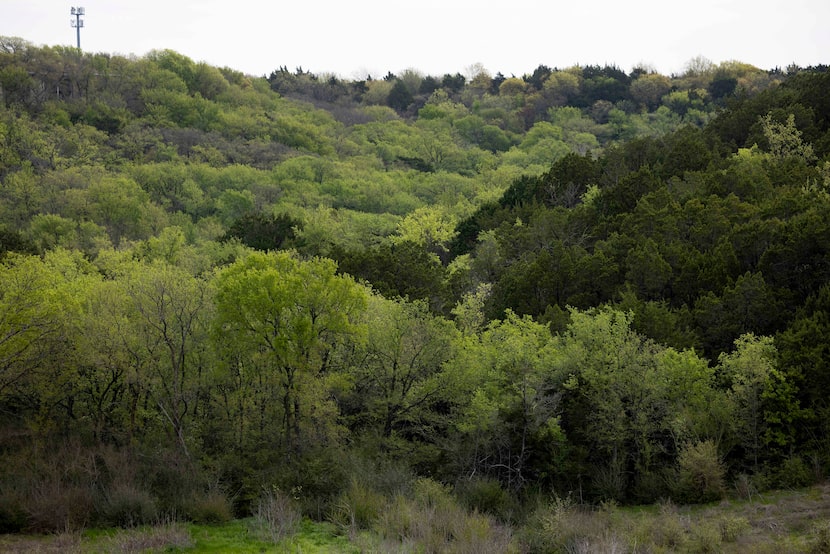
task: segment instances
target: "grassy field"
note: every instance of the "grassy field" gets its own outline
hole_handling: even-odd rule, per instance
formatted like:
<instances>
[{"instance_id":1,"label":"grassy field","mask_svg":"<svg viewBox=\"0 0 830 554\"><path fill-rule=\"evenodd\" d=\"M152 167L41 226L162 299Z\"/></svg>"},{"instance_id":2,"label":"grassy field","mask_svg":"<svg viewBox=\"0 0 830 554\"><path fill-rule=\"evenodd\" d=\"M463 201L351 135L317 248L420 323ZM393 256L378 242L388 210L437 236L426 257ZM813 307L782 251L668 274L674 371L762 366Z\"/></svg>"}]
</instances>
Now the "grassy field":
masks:
<instances>
[{"instance_id":1,"label":"grassy field","mask_svg":"<svg viewBox=\"0 0 830 554\"><path fill-rule=\"evenodd\" d=\"M561 501L539 508L522 528L505 528L510 540L501 542L492 552L647 553L672 552L777 553L830 553L830 483L796 491L779 491L756 495L747 500L729 500L702 506L676 506L670 503L630 508L610 506L589 510ZM441 545L406 537L397 543L378 525L361 530L305 520L289 535L275 542L250 519L209 526L177 523L123 530L88 530L83 532L44 536L0 535L0 552L87 553L185 552L190 553L318 553L401 552L480 552L481 544L475 545L461 536L451 537Z\"/></svg>"}]
</instances>

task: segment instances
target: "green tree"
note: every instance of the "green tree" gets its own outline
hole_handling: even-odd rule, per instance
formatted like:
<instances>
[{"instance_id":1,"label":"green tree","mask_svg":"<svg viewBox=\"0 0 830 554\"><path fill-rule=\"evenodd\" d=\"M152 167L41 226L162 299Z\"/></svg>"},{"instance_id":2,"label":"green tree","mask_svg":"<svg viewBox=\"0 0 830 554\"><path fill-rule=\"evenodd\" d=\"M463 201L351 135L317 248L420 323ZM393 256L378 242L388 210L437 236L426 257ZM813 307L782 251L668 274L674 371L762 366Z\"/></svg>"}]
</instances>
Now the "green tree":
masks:
<instances>
[{"instance_id":1,"label":"green tree","mask_svg":"<svg viewBox=\"0 0 830 554\"><path fill-rule=\"evenodd\" d=\"M720 355L718 362L718 371L730 387L729 392L735 407L735 432L739 443L744 451L746 460L754 471L758 471L769 447L784 447L792 442L796 420L801 418L801 410L793 388L779 369L779 355L772 338L748 334L744 334L734 341L734 351Z\"/></svg>"},{"instance_id":2,"label":"green tree","mask_svg":"<svg viewBox=\"0 0 830 554\"><path fill-rule=\"evenodd\" d=\"M805 417L798 427L799 443L810 449L820 450L825 448L830 436L829 424L830 402L826 393L830 384L830 346L825 338L830 335L830 285L825 285L816 293L811 295L786 329L776 336L775 343L780 355L780 369L786 376L788 381L798 388L798 398L802 407L813 413L805 412Z\"/></svg>"},{"instance_id":3,"label":"green tree","mask_svg":"<svg viewBox=\"0 0 830 554\"><path fill-rule=\"evenodd\" d=\"M122 281L97 279L88 283L79 296L81 308L78 318L73 322L76 332L75 344L77 351L77 375L74 398L76 413L81 414L79 427L81 433L89 433L94 441L103 444L129 444L141 435L140 430L142 415L140 408L148 388L144 374L136 373L129 345L132 341L129 319L129 298Z\"/></svg>"},{"instance_id":4,"label":"green tree","mask_svg":"<svg viewBox=\"0 0 830 554\"><path fill-rule=\"evenodd\" d=\"M134 266L125 278L126 291L130 300L129 315L132 326L130 354L141 367L144 377L149 380L152 401L166 424L172 442L177 445L186 456L190 456L188 444L192 437L189 424L198 414L197 402L200 390L200 376L205 370L207 346L207 326L211 309L209 289L206 282L190 275L182 269L162 262L146 265Z\"/></svg>"},{"instance_id":5,"label":"green tree","mask_svg":"<svg viewBox=\"0 0 830 554\"><path fill-rule=\"evenodd\" d=\"M37 385L49 382L42 377L45 371L60 365L56 358L67 344L66 322L64 317L74 304L67 282L61 273L38 257L16 254L8 254L0 262L0 402L9 401L11 397L21 398L30 395L33 399L41 395Z\"/></svg>"},{"instance_id":6,"label":"green tree","mask_svg":"<svg viewBox=\"0 0 830 554\"><path fill-rule=\"evenodd\" d=\"M563 470L557 465L562 461L567 445L559 422L561 391L557 387L557 376L551 371L557 351L552 336L546 326L508 312L503 321L494 321L479 335L468 335L462 343L459 355L451 364L459 386L469 395L469 399L461 404L455 423L458 433L455 449L460 472L467 477L480 474L496 477L515 490L541 479L551 479Z\"/></svg>"},{"instance_id":7,"label":"green tree","mask_svg":"<svg viewBox=\"0 0 830 554\"><path fill-rule=\"evenodd\" d=\"M266 254L254 253L220 271L216 281L217 331L234 341L225 344L235 356L262 360L269 374L267 378L277 381L281 394L281 448L290 459L310 444L307 439L319 434L314 425L330 428L331 423L316 418L315 413L325 418L327 401L320 391L329 368L329 355L334 346L355 331L356 319L365 307L365 291L349 277L336 275L336 265L330 260L317 258L304 262L289 252L274 252ZM322 404L315 407L314 399Z\"/></svg>"},{"instance_id":8,"label":"green tree","mask_svg":"<svg viewBox=\"0 0 830 554\"><path fill-rule=\"evenodd\" d=\"M260 213L247 213L236 219L224 235L223 240L228 240L234 238L238 239L244 244L252 248L263 251L280 249L286 241L292 240L295 236L295 230L302 227L300 222L285 214L270 217Z\"/></svg>"},{"instance_id":9,"label":"green tree","mask_svg":"<svg viewBox=\"0 0 830 554\"><path fill-rule=\"evenodd\" d=\"M636 334L631 328L631 315L607 309L602 311L571 312L571 324L559 340L556 370L563 382L563 428L575 447L575 464L592 477L591 493L602 497L648 501L666 493L665 485L659 477L660 468L672 460L683 442L690 439L721 438L727 417L713 386L713 370L692 351L678 351L660 346Z\"/></svg>"},{"instance_id":10,"label":"green tree","mask_svg":"<svg viewBox=\"0 0 830 554\"><path fill-rule=\"evenodd\" d=\"M385 299L379 296L372 296L363 319L366 327L366 336L355 353L350 371L354 379L354 420L364 420L384 438L407 437L423 440L435 440L428 432L428 428L435 423L437 402L449 400L445 379L442 373L443 365L452 357L455 333L452 323L431 314L425 301L411 302Z\"/></svg>"},{"instance_id":11,"label":"green tree","mask_svg":"<svg viewBox=\"0 0 830 554\"><path fill-rule=\"evenodd\" d=\"M798 157L808 162L813 161L815 157L812 146L803 142L801 131L796 127L794 114L789 114L785 123L775 121L771 113L760 118L763 134L769 145L770 153L777 158Z\"/></svg>"},{"instance_id":12,"label":"green tree","mask_svg":"<svg viewBox=\"0 0 830 554\"><path fill-rule=\"evenodd\" d=\"M436 255L440 258L446 259L449 244L456 236L455 228L457 223L453 216L439 206L432 206L417 209L409 214L399 223L397 235L393 236L391 240L397 244L409 242L420 245L429 252Z\"/></svg>"},{"instance_id":13,"label":"green tree","mask_svg":"<svg viewBox=\"0 0 830 554\"><path fill-rule=\"evenodd\" d=\"M414 100L413 96L405 82L399 79L396 79L387 97L387 105L399 112L405 112Z\"/></svg>"},{"instance_id":14,"label":"green tree","mask_svg":"<svg viewBox=\"0 0 830 554\"><path fill-rule=\"evenodd\" d=\"M630 92L633 100L649 110L655 110L660 104L661 99L671 90L672 85L670 79L660 74L653 73L640 76L630 84Z\"/></svg>"}]
</instances>

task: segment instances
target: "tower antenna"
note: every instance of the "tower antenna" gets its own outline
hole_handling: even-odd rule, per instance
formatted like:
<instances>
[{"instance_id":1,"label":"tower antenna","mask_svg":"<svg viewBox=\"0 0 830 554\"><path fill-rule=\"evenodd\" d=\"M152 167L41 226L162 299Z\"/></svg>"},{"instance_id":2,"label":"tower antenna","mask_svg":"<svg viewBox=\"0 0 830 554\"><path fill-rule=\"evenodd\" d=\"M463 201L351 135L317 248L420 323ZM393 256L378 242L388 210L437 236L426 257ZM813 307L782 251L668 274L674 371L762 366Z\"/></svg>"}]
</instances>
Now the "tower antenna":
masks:
<instances>
[{"instance_id":1,"label":"tower antenna","mask_svg":"<svg viewBox=\"0 0 830 554\"><path fill-rule=\"evenodd\" d=\"M71 27L76 28L77 40L77 47L80 51L81 46L80 39L80 30L84 25L84 21L81 16L85 15L85 8L81 7L71 7L71 15L75 17L75 19L71 21Z\"/></svg>"}]
</instances>

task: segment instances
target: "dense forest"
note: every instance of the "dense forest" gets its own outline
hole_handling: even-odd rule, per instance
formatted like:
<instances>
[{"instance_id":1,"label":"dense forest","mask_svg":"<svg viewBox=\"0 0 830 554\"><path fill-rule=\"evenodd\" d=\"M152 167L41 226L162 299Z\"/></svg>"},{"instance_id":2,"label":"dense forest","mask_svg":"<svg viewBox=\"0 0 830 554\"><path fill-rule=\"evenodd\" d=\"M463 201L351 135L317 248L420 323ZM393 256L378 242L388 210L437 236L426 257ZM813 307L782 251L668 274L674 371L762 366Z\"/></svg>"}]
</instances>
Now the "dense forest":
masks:
<instances>
[{"instance_id":1,"label":"dense forest","mask_svg":"<svg viewBox=\"0 0 830 554\"><path fill-rule=\"evenodd\" d=\"M0 56L0 533L148 523L166 514L196 520L251 515L266 498L290 501L304 516L370 528L384 510L404 510L405 499L445 497L494 523L523 528L540 499L567 498L584 505L708 502L733 493L802 486L825 479L830 468L830 73L823 67L763 70L737 62L690 61L684 74L665 76L645 68L539 66L531 75L505 77L476 67L466 75L425 76L414 70L358 81L281 67L261 78L199 63L168 49L133 58L33 45L19 38L1 37ZM520 551L549 551L543 539L516 536L511 544Z\"/></svg>"}]
</instances>

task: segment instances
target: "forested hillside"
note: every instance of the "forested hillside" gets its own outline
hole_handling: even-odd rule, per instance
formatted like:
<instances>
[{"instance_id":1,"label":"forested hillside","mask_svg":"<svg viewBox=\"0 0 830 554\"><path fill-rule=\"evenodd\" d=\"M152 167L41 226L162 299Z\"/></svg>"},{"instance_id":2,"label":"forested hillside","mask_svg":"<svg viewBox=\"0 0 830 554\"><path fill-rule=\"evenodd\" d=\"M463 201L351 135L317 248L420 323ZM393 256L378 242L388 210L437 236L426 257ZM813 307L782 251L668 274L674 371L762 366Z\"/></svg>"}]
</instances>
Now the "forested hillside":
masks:
<instances>
[{"instance_id":1,"label":"forested hillside","mask_svg":"<svg viewBox=\"0 0 830 554\"><path fill-rule=\"evenodd\" d=\"M7 36L0 46L0 532L134 524L168 515L206 521L256 513L265 499L286 501L308 517L373 529L384 511L415 509L403 499L448 498L497 525L524 526L539 500L568 497L580 503L706 502L732 492L804 485L825 479L830 465L830 77L825 67L765 71L739 62L692 60L682 76L595 66L554 69L541 65L530 75L506 77L477 68L469 75L426 76L412 70L357 82L283 67L262 78L197 63L169 49L134 58L33 45ZM547 551L516 534L511 549Z\"/></svg>"}]
</instances>

